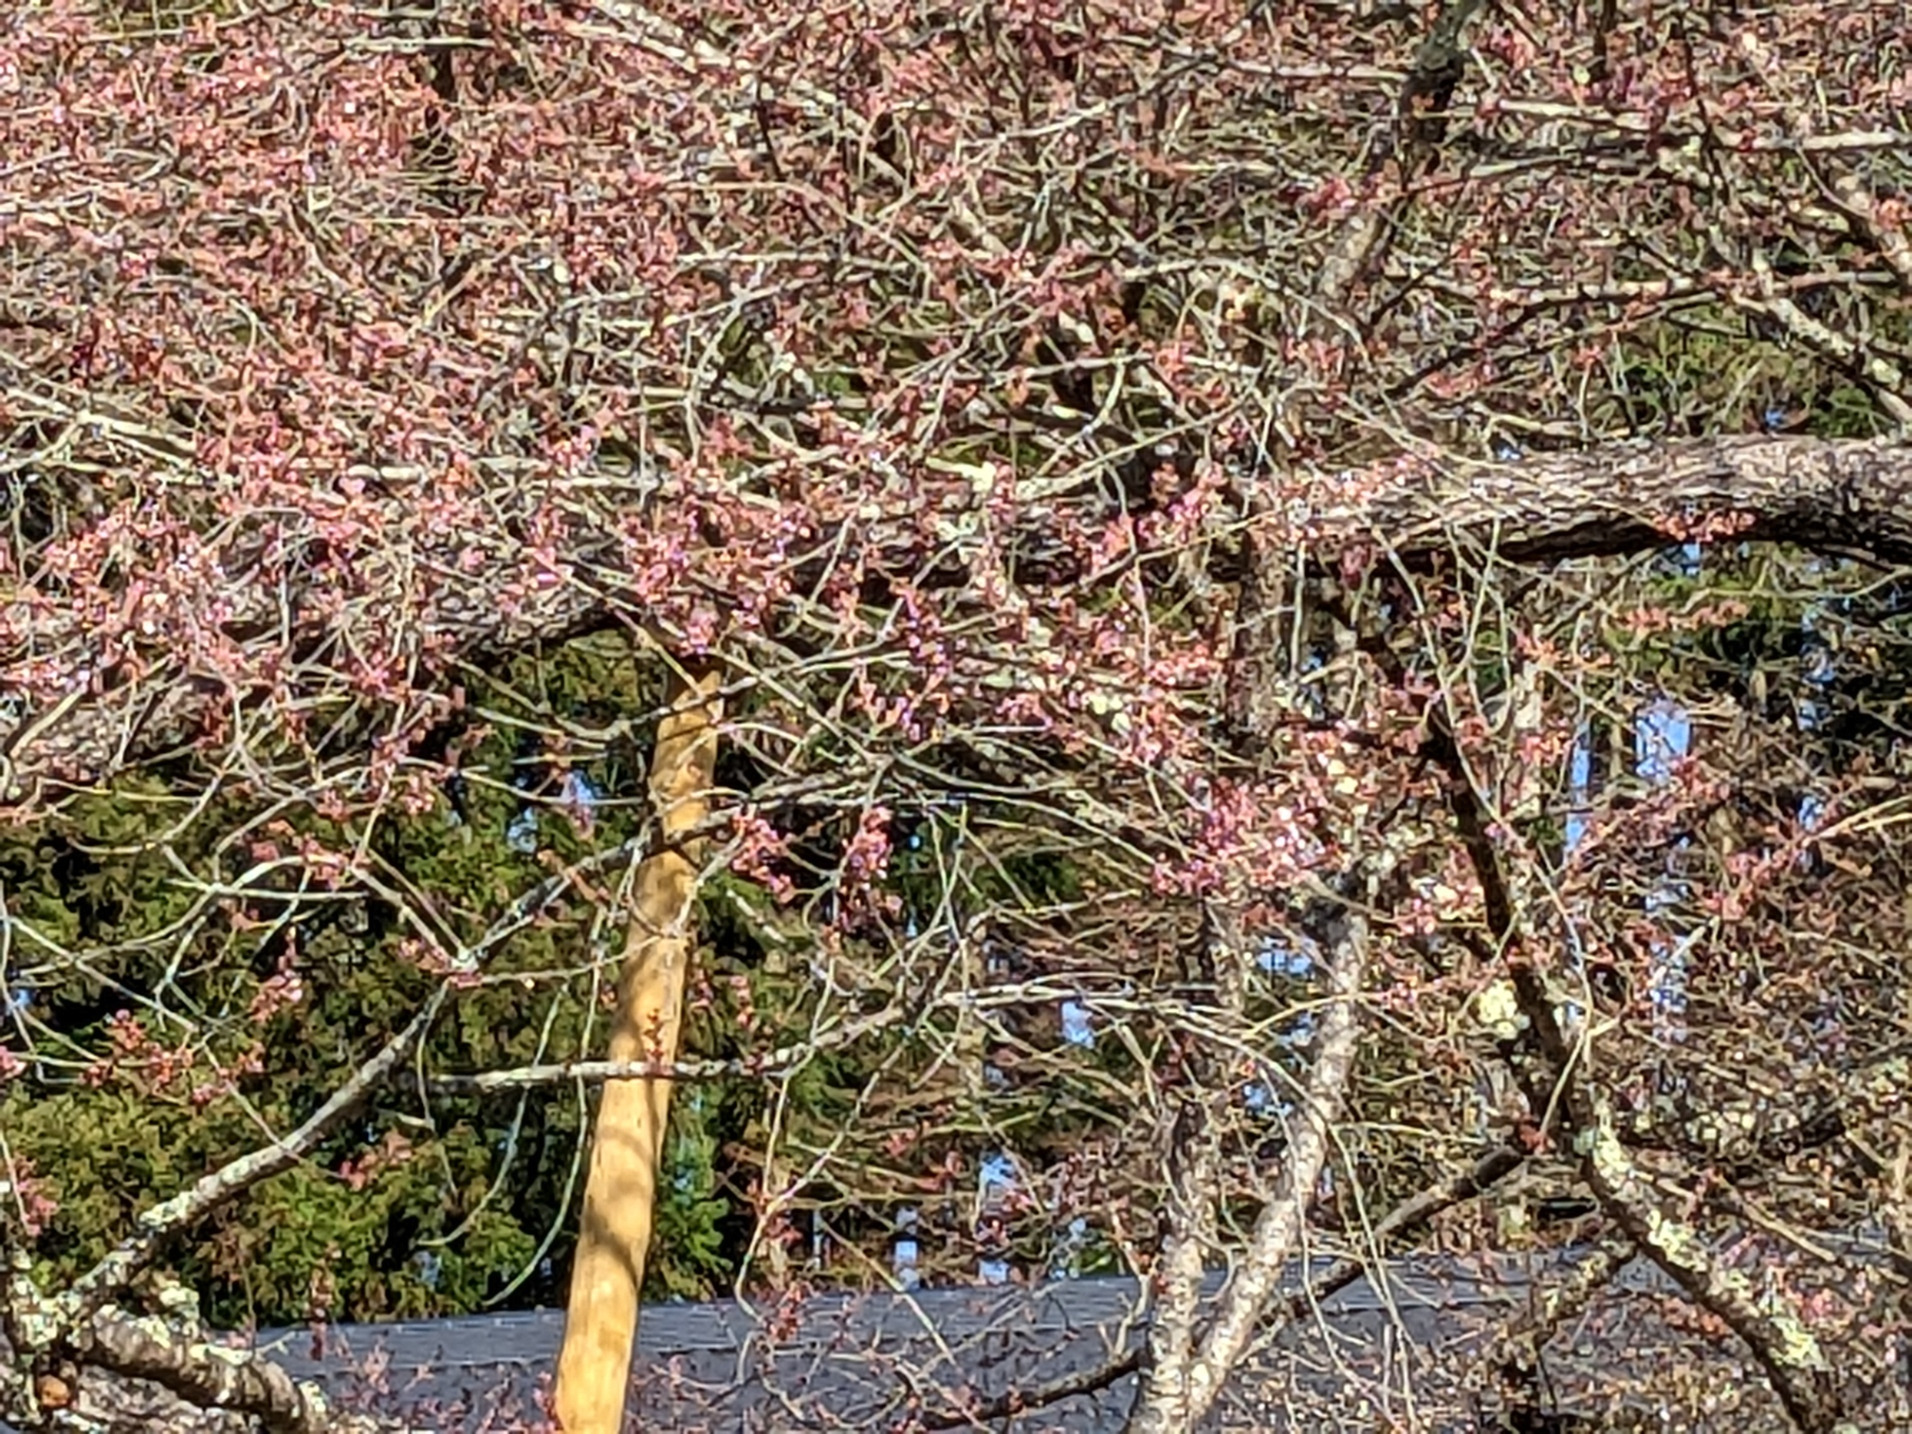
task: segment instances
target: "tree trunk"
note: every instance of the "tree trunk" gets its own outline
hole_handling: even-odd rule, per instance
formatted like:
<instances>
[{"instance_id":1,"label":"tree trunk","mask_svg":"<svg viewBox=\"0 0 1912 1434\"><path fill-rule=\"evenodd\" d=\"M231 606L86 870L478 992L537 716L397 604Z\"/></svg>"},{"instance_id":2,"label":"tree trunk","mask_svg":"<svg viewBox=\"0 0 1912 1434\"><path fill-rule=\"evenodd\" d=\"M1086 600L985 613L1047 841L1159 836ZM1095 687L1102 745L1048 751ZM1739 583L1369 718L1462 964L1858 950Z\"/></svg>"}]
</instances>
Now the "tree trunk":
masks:
<instances>
[{"instance_id":1,"label":"tree trunk","mask_svg":"<svg viewBox=\"0 0 1912 1434\"><path fill-rule=\"evenodd\" d=\"M622 1428L646 1257L652 1233L655 1190L672 1085L666 1077L642 1077L607 1082L599 1107L555 1392L557 1417L567 1434L615 1434ZM694 940L690 922L697 877L696 853L689 837L708 814L720 707L714 671L678 679L657 739L649 782L658 829L656 845L635 874L635 906L628 934L608 1058L625 1061L674 1061L677 1055L683 991Z\"/></svg>"}]
</instances>

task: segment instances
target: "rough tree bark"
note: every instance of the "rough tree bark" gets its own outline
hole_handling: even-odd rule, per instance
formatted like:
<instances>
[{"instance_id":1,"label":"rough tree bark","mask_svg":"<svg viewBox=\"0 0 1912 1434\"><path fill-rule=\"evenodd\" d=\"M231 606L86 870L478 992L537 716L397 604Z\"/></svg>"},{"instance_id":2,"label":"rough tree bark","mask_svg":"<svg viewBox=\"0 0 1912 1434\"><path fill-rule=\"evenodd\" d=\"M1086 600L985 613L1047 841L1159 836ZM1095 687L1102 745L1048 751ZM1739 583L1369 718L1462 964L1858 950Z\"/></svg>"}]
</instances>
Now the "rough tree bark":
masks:
<instances>
[{"instance_id":1,"label":"rough tree bark","mask_svg":"<svg viewBox=\"0 0 1912 1434\"><path fill-rule=\"evenodd\" d=\"M1618 443L1578 452L1538 454L1513 463L1468 463L1448 455L1426 461L1405 460L1395 474L1370 473L1349 486L1349 499L1311 512L1306 529L1323 534L1358 531L1385 534L1389 548L1424 562L1446 550L1456 534L1466 533L1510 561L1523 563L1643 551L1683 536L1782 541L1831 552L1861 553L1885 562L1912 561L1912 450L1892 443L1747 435L1685 441Z\"/></svg>"},{"instance_id":2,"label":"rough tree bark","mask_svg":"<svg viewBox=\"0 0 1912 1434\"><path fill-rule=\"evenodd\" d=\"M127 1378L147 1382L201 1411L231 1411L241 1422L249 1415L266 1434L423 1434L397 1420L333 1409L316 1384L296 1381L278 1366L245 1350L233 1350L168 1327L157 1318L136 1318L109 1306L92 1320L83 1349L86 1359ZM178 1409L171 1420L150 1405L136 1409L121 1409L108 1427L137 1427L145 1434L166 1434L167 1429L200 1430L207 1426Z\"/></svg>"},{"instance_id":3,"label":"rough tree bark","mask_svg":"<svg viewBox=\"0 0 1912 1434\"><path fill-rule=\"evenodd\" d=\"M1792 542L1832 552L1861 553L1886 562L1912 561L1912 448L1881 442L1754 435L1676 441L1610 444L1578 452L1538 454L1516 463L1472 462L1449 455L1407 458L1339 476L1323 501L1289 509L1259 483L1249 493L1258 508L1250 583L1276 592L1291 577L1296 543L1377 537L1411 564L1435 562L1462 534L1522 563L1635 551L1665 543L1674 532L1729 534L1737 538ZM92 783L191 740L211 712L235 698L183 682L157 693L145 686L70 693L58 702L0 701L0 807L27 802L43 783ZM514 612L485 591L482 573L420 624L419 639L449 657L472 658L530 643L557 641L610 620L615 604L603 591L579 586L556 587L549 599ZM575 552L595 554L615 528L618 512L585 508L567 542ZM436 561L436 534L418 533L412 553L422 567ZM392 531L404 531L402 503L393 499ZM295 642L319 636L294 630Z\"/></svg>"},{"instance_id":4,"label":"rough tree bark","mask_svg":"<svg viewBox=\"0 0 1912 1434\"><path fill-rule=\"evenodd\" d=\"M647 1251L652 1236L654 1197L672 1090L669 1078L649 1076L606 1082L599 1107L556 1385L556 1412L567 1434L616 1434L623 1424ZM677 1053L684 983L694 944L690 915L699 871L691 836L708 814L721 712L716 673L707 669L677 677L669 713L660 725L649 778L658 841L636 873L634 902L609 1049L611 1061L674 1061Z\"/></svg>"},{"instance_id":5,"label":"rough tree bark","mask_svg":"<svg viewBox=\"0 0 1912 1434\"><path fill-rule=\"evenodd\" d=\"M296 1381L282 1367L250 1350L215 1341L192 1312L140 1316L109 1303L32 1362L37 1374L26 1379L17 1368L0 1368L0 1417L22 1426L82 1429L98 1434L426 1434L400 1419L334 1408L316 1383ZM54 1316L48 1310L36 1316L29 1306L46 1304L30 1290L16 1261L0 1352L21 1363L19 1339Z\"/></svg>"}]
</instances>

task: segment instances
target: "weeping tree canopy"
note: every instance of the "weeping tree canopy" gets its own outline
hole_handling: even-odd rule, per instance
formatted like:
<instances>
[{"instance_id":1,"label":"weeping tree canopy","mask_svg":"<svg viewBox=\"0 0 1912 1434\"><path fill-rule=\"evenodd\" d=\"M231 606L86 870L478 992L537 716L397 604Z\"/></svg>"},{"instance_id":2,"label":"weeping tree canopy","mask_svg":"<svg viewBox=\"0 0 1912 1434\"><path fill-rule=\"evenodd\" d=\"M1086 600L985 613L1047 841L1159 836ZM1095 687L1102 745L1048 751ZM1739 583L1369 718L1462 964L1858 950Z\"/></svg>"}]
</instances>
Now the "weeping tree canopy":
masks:
<instances>
[{"instance_id":1,"label":"weeping tree canopy","mask_svg":"<svg viewBox=\"0 0 1912 1434\"><path fill-rule=\"evenodd\" d=\"M1281 1303L1274 1276L1301 1243L1362 1257L1409 1248L1600 1251L1425 1408L1535 1411L1537 1352L1626 1257L1652 1260L1741 1363L1740 1417L1813 1430L1894 1427L1912 1258L1905 921L1912 461L1903 17L1887 6L1100 5L658 5L451 0L409 9L37 0L16 13L0 73L0 919L0 1220L10 1264L0 1416L37 1428L118 1373L298 1430L332 1427L312 1393L128 1315L188 1285L214 1325L444 1313L557 1300L568 1276L620 955L645 857L694 855L693 947L646 1288L677 1297L1124 1271L1154 1277L1136 1429L1192 1428ZM706 814L664 844L650 769L673 690L708 673L724 714ZM1596 1391L1603 1406L1700 1412L1719 1384L1675 1370ZM924 1418L982 1418L961 1390L939 1390ZM1198 1290L1224 1252L1237 1272L1218 1302Z\"/></svg>"}]
</instances>

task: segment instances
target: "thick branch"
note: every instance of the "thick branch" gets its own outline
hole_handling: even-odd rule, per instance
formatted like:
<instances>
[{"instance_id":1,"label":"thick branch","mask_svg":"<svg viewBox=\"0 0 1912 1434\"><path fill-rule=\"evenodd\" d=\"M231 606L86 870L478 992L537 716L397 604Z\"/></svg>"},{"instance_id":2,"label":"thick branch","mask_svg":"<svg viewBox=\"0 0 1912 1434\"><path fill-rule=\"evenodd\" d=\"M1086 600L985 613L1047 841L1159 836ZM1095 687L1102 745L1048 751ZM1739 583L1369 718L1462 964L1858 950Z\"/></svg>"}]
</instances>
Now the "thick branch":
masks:
<instances>
[{"instance_id":1,"label":"thick branch","mask_svg":"<svg viewBox=\"0 0 1912 1434\"><path fill-rule=\"evenodd\" d=\"M1580 1133L1587 1150L1586 1179L1603 1205L1627 1233L1696 1302L1722 1319L1753 1351L1794 1421L1809 1434L1831 1434L1842 1427L1831 1365L1818 1342L1797 1313L1781 1302L1764 1308L1758 1292L1745 1275L1718 1262L1695 1229L1664 1211L1663 1203L1622 1146L1614 1130L1612 1113L1604 1101L1597 1101L1592 1128Z\"/></svg>"},{"instance_id":2,"label":"thick branch","mask_svg":"<svg viewBox=\"0 0 1912 1434\"><path fill-rule=\"evenodd\" d=\"M1197 1038L1184 1055L1188 1085L1173 1094L1172 1121L1165 1148L1168 1227L1151 1280L1152 1304L1146 1342L1144 1385L1130 1426L1153 1434L1193 1423L1189 1414L1204 1279L1210 1253L1217 1248L1216 1209L1222 1182L1221 1138L1234 1093L1229 1075L1215 1048ZM1242 1020L1246 1001L1247 944L1234 907L1226 902L1210 902L1205 909L1203 978L1215 1018L1231 1025Z\"/></svg>"},{"instance_id":3,"label":"thick branch","mask_svg":"<svg viewBox=\"0 0 1912 1434\"><path fill-rule=\"evenodd\" d=\"M1783 541L1892 562L1912 562L1912 449L1883 443L1756 435L1663 443L1613 444L1580 452L1538 455L1509 464L1442 458L1410 459L1320 479L1321 498L1289 502L1263 486L1252 493L1261 514L1251 585L1276 581L1293 566L1295 550L1346 539L1377 540L1413 565L1426 566L1459 542L1492 548L1507 561L1532 562L1653 549L1686 534ZM182 681L158 691L144 686L71 694L56 701L0 700L0 802L31 802L43 782L97 782L142 759L189 741L215 709L235 699ZM573 582L534 603L510 608L475 582L439 597L417 633L421 644L445 655L438 662L562 638L606 621L619 604L615 573L605 568L589 588ZM577 553L607 551L620 511L579 501L570 542ZM0 699L6 698L7 671L0 668ZM882 547L882 534L864 534L865 542Z\"/></svg>"},{"instance_id":4,"label":"thick branch","mask_svg":"<svg viewBox=\"0 0 1912 1434\"><path fill-rule=\"evenodd\" d=\"M1359 1024L1356 1000L1365 974L1369 937L1364 919L1351 912L1344 916L1329 970L1330 1005L1327 1010L1294 1137L1275 1194L1260 1212L1244 1260L1224 1293L1220 1309L1207 1334L1191 1374L1192 1413L1199 1419L1212 1404L1231 1368L1237 1363L1272 1297L1281 1271L1297 1242L1329 1151L1332 1126L1340 1114L1358 1045Z\"/></svg>"},{"instance_id":5,"label":"thick branch","mask_svg":"<svg viewBox=\"0 0 1912 1434\"><path fill-rule=\"evenodd\" d=\"M1692 1300L1724 1321L1753 1353L1791 1417L1806 1434L1841 1434L1854 1427L1845 1421L1831 1363L1799 1313L1783 1302L1765 1302L1746 1275L1722 1263L1692 1225L1668 1212L1668 1204L1619 1139L1611 1104L1572 1070L1573 1057L1542 979L1531 967L1519 967L1514 976L1520 1005L1561 1085L1563 1110L1582 1159L1583 1176L1608 1215Z\"/></svg>"},{"instance_id":6,"label":"thick branch","mask_svg":"<svg viewBox=\"0 0 1912 1434\"><path fill-rule=\"evenodd\" d=\"M1787 542L1824 550L1865 554L1884 562L1912 562L1912 449L1883 443L1754 435L1673 442L1615 444L1573 453L1537 454L1515 463L1403 462L1388 472L1366 471L1346 476L1347 498L1320 506L1284 524L1295 538L1322 540L1357 534L1373 536L1413 565L1426 565L1458 541L1490 547L1505 560L1526 563L1650 550L1690 536Z\"/></svg>"},{"instance_id":7,"label":"thick branch","mask_svg":"<svg viewBox=\"0 0 1912 1434\"><path fill-rule=\"evenodd\" d=\"M1332 1129L1342 1106L1357 1049L1359 1028L1356 999L1367 967L1368 935L1365 920L1351 911L1343 916L1328 970L1330 1002L1324 1015L1315 1059L1294 1123L1294 1130L1277 1188L1258 1216L1243 1260L1223 1293L1214 1318L1193 1357L1164 1376L1159 1366L1154 1370L1129 1427L1145 1433L1195 1428L1213 1405L1231 1369L1237 1364L1274 1296L1283 1269L1297 1242L1330 1147Z\"/></svg>"},{"instance_id":8,"label":"thick branch","mask_svg":"<svg viewBox=\"0 0 1912 1434\"><path fill-rule=\"evenodd\" d=\"M333 1411L315 1384L297 1382L282 1368L247 1351L237 1350L188 1337L155 1317L136 1318L110 1306L94 1317L80 1351L88 1363L127 1377L151 1381L196 1406L255 1416L267 1434L401 1434L407 1427L396 1422Z\"/></svg>"}]
</instances>

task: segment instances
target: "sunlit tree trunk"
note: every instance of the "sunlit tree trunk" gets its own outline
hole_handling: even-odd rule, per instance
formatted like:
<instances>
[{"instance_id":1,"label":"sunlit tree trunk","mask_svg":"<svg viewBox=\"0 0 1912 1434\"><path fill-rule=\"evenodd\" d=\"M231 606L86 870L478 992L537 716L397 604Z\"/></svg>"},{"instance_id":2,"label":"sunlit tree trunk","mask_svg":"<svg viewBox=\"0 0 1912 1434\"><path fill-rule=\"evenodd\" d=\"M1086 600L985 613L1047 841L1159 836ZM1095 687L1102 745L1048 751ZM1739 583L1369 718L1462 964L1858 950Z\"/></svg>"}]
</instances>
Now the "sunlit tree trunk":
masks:
<instances>
[{"instance_id":1,"label":"sunlit tree trunk","mask_svg":"<svg viewBox=\"0 0 1912 1434\"><path fill-rule=\"evenodd\" d=\"M647 1251L652 1236L655 1189L668 1116L671 1082L663 1077L608 1081L598 1111L556 1386L556 1411L566 1434L614 1434L622 1427ZM660 724L649 783L657 824L656 844L639 868L609 1050L610 1060L676 1060L685 976L695 943L690 917L698 878L694 833L709 812L720 707L714 671L678 678L668 714Z\"/></svg>"}]
</instances>

